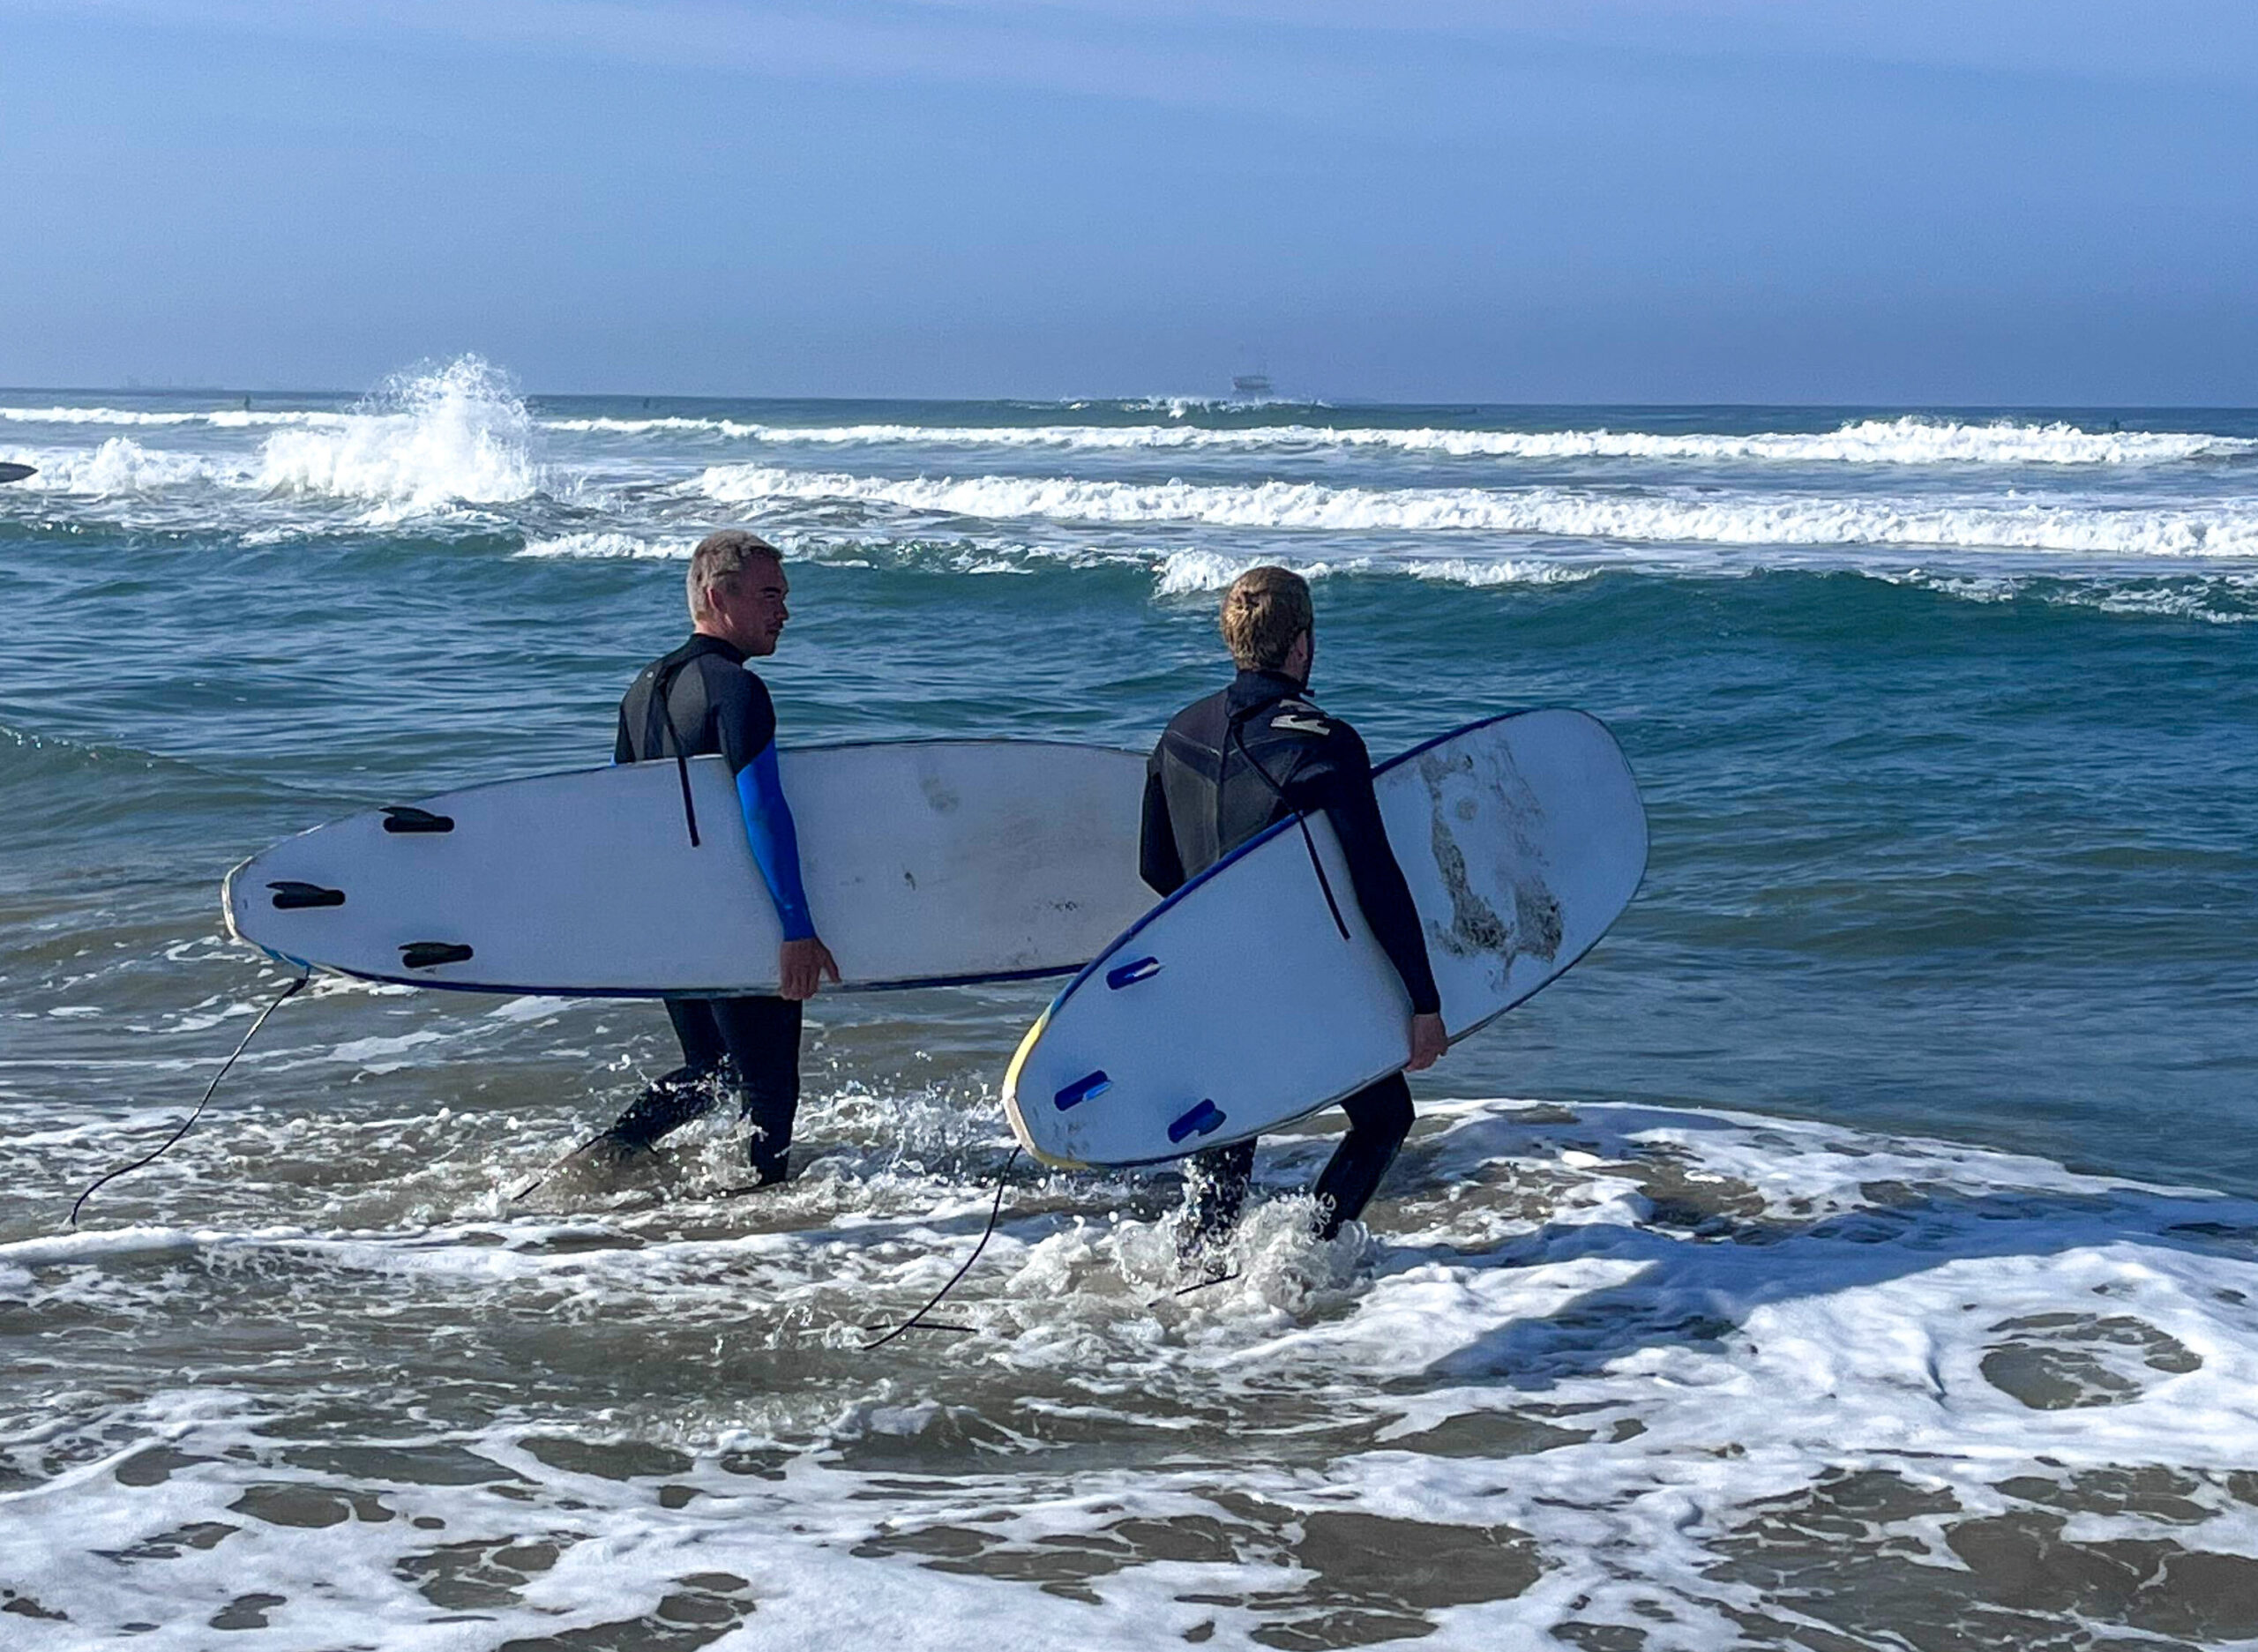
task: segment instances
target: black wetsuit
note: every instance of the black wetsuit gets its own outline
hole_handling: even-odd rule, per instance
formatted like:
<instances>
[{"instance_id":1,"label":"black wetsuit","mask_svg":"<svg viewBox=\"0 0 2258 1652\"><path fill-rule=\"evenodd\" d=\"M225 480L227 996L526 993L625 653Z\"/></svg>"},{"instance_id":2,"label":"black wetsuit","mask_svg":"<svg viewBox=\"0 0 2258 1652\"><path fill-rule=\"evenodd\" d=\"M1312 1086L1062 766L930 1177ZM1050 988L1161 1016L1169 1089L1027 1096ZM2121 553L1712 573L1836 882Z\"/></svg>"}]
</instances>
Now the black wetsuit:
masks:
<instances>
[{"instance_id":1,"label":"black wetsuit","mask_svg":"<svg viewBox=\"0 0 2258 1652\"><path fill-rule=\"evenodd\" d=\"M1342 848L1359 908L1402 979L1413 1013L1439 1013L1439 996L1409 891L1387 839L1372 789L1369 754L1353 728L1320 712L1292 679L1275 672L1244 670L1226 691L1194 703L1170 723L1148 765L1140 866L1146 883L1164 896L1268 826L1293 813L1324 810ZM1352 1125L1315 1185L1327 1237L1361 1214L1411 1125L1413 1112L1408 1086L1399 1071L1343 1100ZM1251 1180L1255 1143L1252 1140L1194 1155L1187 1176L1188 1245L1220 1237L1236 1222Z\"/></svg>"},{"instance_id":2,"label":"black wetsuit","mask_svg":"<svg viewBox=\"0 0 2258 1652\"><path fill-rule=\"evenodd\" d=\"M777 870L773 845L764 843L761 811L781 811L781 793L774 789L775 714L762 680L744 669L744 654L721 639L699 634L639 673L621 703L615 752L616 762L722 755L736 774L757 859L776 900L787 938L814 932L807 923L787 811L783 815L786 868ZM798 1098L802 1005L780 997L749 995L707 998L669 998L664 1001L683 1049L684 1065L652 1083L605 1133L623 1145L643 1146L714 1108L723 1083L735 1080L743 1115L752 1125L749 1156L759 1182L781 1181L789 1172L789 1151ZM700 832L741 829L735 819L699 822Z\"/></svg>"}]
</instances>

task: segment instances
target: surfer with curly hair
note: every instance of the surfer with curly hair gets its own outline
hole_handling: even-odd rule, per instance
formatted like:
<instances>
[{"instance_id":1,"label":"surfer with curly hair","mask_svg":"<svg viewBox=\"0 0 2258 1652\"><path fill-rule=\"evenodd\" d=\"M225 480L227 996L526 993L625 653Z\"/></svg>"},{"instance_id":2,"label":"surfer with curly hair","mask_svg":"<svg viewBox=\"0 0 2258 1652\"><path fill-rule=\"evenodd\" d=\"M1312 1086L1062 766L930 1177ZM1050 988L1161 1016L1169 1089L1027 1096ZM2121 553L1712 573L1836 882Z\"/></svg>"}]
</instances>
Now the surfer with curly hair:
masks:
<instances>
[{"instance_id":1,"label":"surfer with curly hair","mask_svg":"<svg viewBox=\"0 0 2258 1652\"><path fill-rule=\"evenodd\" d=\"M1297 812L1323 811L1336 833L1362 914L1400 976L1409 1005L1405 1071L1428 1068L1447 1047L1439 994L1409 887L1387 838L1376 801L1366 746L1350 725L1322 712L1306 693L1314 656L1314 610L1306 580L1286 568L1266 565L1239 575L1223 597L1220 625L1238 673L1230 686L1192 705L1170 721L1150 758L1144 797L1140 867L1146 883L1164 897L1268 827ZM1342 1101L1351 1125L1313 1186L1324 1238L1360 1215L1410 1128L1414 1113L1407 1083L1397 1071ZM1256 1143L1252 1139L1194 1155L1187 1170L1182 1247L1189 1258L1225 1238L1239 1217L1251 1182Z\"/></svg>"}]
</instances>

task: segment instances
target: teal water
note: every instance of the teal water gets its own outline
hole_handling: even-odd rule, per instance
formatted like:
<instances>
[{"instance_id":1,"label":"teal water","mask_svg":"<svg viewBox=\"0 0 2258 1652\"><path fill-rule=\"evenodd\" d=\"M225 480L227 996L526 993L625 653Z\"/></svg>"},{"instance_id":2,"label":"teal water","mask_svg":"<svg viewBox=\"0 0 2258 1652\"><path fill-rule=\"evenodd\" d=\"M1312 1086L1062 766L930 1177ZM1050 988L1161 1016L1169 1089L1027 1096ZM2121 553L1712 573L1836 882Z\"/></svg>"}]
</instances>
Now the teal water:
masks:
<instances>
[{"instance_id":1,"label":"teal water","mask_svg":"<svg viewBox=\"0 0 2258 1652\"><path fill-rule=\"evenodd\" d=\"M2151 409L1335 407L1186 401L922 404L527 398L466 362L361 399L0 393L0 457L41 467L0 508L0 1341L22 1379L0 1408L0 1496L51 1499L103 1536L0 1547L43 1606L188 1646L228 1611L274 1614L273 1644L332 1644L318 1578L365 1559L389 1644L476 1645L609 1624L607 1645L657 1645L693 1619L820 1641L832 1565L876 1600L944 1586L1021 1634L1221 1634L1286 1646L1610 1626L1662 1645L1756 1644L1804 1616L1863 1646L2111 1625L2200 1641L2258 1627L2194 1585L2117 1593L2047 1508L2160 1526L2102 1482L2139 1469L2190 1506L2247 1522L2247 1391L2258 1152L2258 413ZM1431 1117L1356 1252L1316 1257L1262 1228L1239 1286L1161 1308L1170 1175L1020 1180L968 1338L872 1366L851 1327L915 1304L977 1232L1004 1148L994 1087L1043 986L819 1001L810 1045L809 1179L759 1211L705 1196L733 1150L718 1126L646 1182L512 1209L501 1193L667 1059L656 1010L329 987L280 1013L196 1136L94 1207L109 1240L52 1237L79 1185L176 1118L281 977L221 933L218 880L254 848L358 806L603 759L620 689L681 632L682 557L721 524L756 527L787 549L794 617L768 669L787 742L965 734L1058 736L1145 748L1170 712L1222 680L1215 597L1240 567L1285 559L1318 575L1319 698L1383 753L1515 706L1579 706L1614 728L1647 797L1654 852L1641 898L1589 959L1414 1085ZM91 1557L197 1521L298 1537L253 1564L181 1543L143 1596ZM652 1544L616 1613L520 1549ZM1367 1560L1471 1543L1498 1582L1467 1594ZM2025 1599L1996 1544L2058 1544L2071 1582ZM1321 1148L1313 1137L1267 1155L1262 1180L1281 1214ZM416 1551L410 1522L314 1515L361 1497L446 1528ZM1884 1540L1912 1532L1959 1583L1903 1575ZM1687 1464L1718 1464L1725 1418L1742 1467L1688 1494Z\"/></svg>"},{"instance_id":2,"label":"teal water","mask_svg":"<svg viewBox=\"0 0 2258 1652\"><path fill-rule=\"evenodd\" d=\"M1431 1082L1556 1096L1713 1102L1963 1137L2127 1172L2258 1191L2258 1018L2252 1011L2258 819L2258 415L2226 413L1077 407L511 400L479 379L432 385L404 418L339 424L341 399L258 404L248 425L16 420L0 450L48 468L0 505L0 701L12 881L51 890L129 864L150 916L192 929L228 863L338 805L600 758L620 684L679 630L679 553L710 523L752 522L793 550L796 620L769 675L795 739L970 734L1059 736L1144 748L1171 711L1218 678L1215 592L1235 569L1269 556L1321 566L1322 698L1383 752L1507 706L1573 704L1607 719L1629 752L1653 813L1653 870L1638 905L1577 977L1467 1049ZM1454 437L1604 446L1592 431L1679 445L1634 457L1437 452ZM1514 510L1615 520L1616 534L1407 525ZM180 419L206 403L108 397L114 419ZM2029 545L1873 542L1925 527L1940 538L2019 534ZM42 983L10 969L17 1012L43 1014ZM868 497L892 483L988 499ZM1283 430L1259 445L1180 445Z\"/></svg>"}]
</instances>

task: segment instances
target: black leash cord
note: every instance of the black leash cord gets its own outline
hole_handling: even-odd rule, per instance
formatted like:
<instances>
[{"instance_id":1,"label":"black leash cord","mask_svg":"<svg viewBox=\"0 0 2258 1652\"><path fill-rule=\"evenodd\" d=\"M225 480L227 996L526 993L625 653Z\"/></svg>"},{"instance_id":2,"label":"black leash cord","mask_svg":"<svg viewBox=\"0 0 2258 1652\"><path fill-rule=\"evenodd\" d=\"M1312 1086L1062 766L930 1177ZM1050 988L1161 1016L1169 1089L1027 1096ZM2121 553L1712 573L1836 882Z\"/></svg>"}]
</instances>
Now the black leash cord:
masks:
<instances>
[{"instance_id":1,"label":"black leash cord","mask_svg":"<svg viewBox=\"0 0 2258 1652\"><path fill-rule=\"evenodd\" d=\"M694 848L701 845L688 769L685 748L671 714L670 699L671 687L686 661L671 670L661 672L654 684L654 691L665 727L673 746L690 844Z\"/></svg>"},{"instance_id":2,"label":"black leash cord","mask_svg":"<svg viewBox=\"0 0 2258 1652\"><path fill-rule=\"evenodd\" d=\"M166 1141L143 1157L104 1173L86 1187L75 1202L70 1215L70 1226L77 1228L82 1207L96 1191L113 1180L150 1164L183 1139L206 1110L222 1080L274 1011L309 983L310 969L290 983L260 1013L232 1054L226 1059L193 1110Z\"/></svg>"},{"instance_id":3,"label":"black leash cord","mask_svg":"<svg viewBox=\"0 0 2258 1652\"><path fill-rule=\"evenodd\" d=\"M1305 812L1294 807L1284 790L1248 748L1244 738L1243 720L1234 717L1229 725L1240 754L1282 804L1292 810L1335 927L1345 942L1351 938L1308 826Z\"/></svg>"},{"instance_id":4,"label":"black leash cord","mask_svg":"<svg viewBox=\"0 0 2258 1652\"><path fill-rule=\"evenodd\" d=\"M942 1288L907 1319L887 1330L884 1335L861 1345L861 1351L874 1351L914 1328L968 1334L977 1327L963 1325L923 1323L923 1316L939 1304L965 1275L978 1259L998 1223L1001 1202L1010 1170L1023 1149L1015 1145L998 1174L993 1203L986 1228L970 1254ZM863 1326L864 1330L878 1330L878 1323Z\"/></svg>"}]
</instances>

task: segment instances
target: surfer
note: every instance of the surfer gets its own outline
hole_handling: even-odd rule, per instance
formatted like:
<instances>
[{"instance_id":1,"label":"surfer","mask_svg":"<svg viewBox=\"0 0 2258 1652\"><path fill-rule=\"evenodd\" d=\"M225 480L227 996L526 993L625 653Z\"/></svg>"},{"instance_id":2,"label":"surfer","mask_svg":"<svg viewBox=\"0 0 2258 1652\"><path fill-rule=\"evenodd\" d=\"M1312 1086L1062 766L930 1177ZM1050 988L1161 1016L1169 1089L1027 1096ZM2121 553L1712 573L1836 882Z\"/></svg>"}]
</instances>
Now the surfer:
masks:
<instances>
[{"instance_id":1,"label":"surfer","mask_svg":"<svg viewBox=\"0 0 2258 1652\"><path fill-rule=\"evenodd\" d=\"M1374 796L1367 748L1351 727L1320 710L1305 693L1314 656L1312 606L1307 582L1290 570L1273 566L1252 569L1235 580L1223 599L1220 626L1238 672L1230 686L1189 706L1169 724L1148 764L1140 843L1140 870L1146 883L1164 897L1273 824L1297 812L1323 810L1335 829L1362 914L1402 981L1409 1004L1405 1070L1424 1070L1447 1048L1439 996L1409 887L1388 843ZM1361 1214L1411 1126L1413 1112L1408 1085L1398 1071L1342 1101L1351 1125L1312 1190L1320 1210L1320 1235L1328 1239ZM1187 1170L1185 1214L1179 1245L1189 1258L1224 1237L1237 1222L1251 1183L1255 1146L1252 1139L1193 1155Z\"/></svg>"},{"instance_id":2,"label":"surfer","mask_svg":"<svg viewBox=\"0 0 2258 1652\"><path fill-rule=\"evenodd\" d=\"M775 711L766 687L745 662L774 654L787 618L788 582L777 549L751 532L731 529L710 534L694 549L686 580L693 632L688 641L641 670L621 702L615 751L616 763L721 754L736 774L744 831L781 923L778 994L664 1000L684 1054L684 1064L652 1083L598 1139L621 1150L647 1147L667 1132L712 1110L724 1082L735 1088L751 1131L749 1155L757 1186L785 1180L798 1094L802 1005L826 976L838 983L838 967L814 928L802 883L795 824L778 781Z\"/></svg>"}]
</instances>

